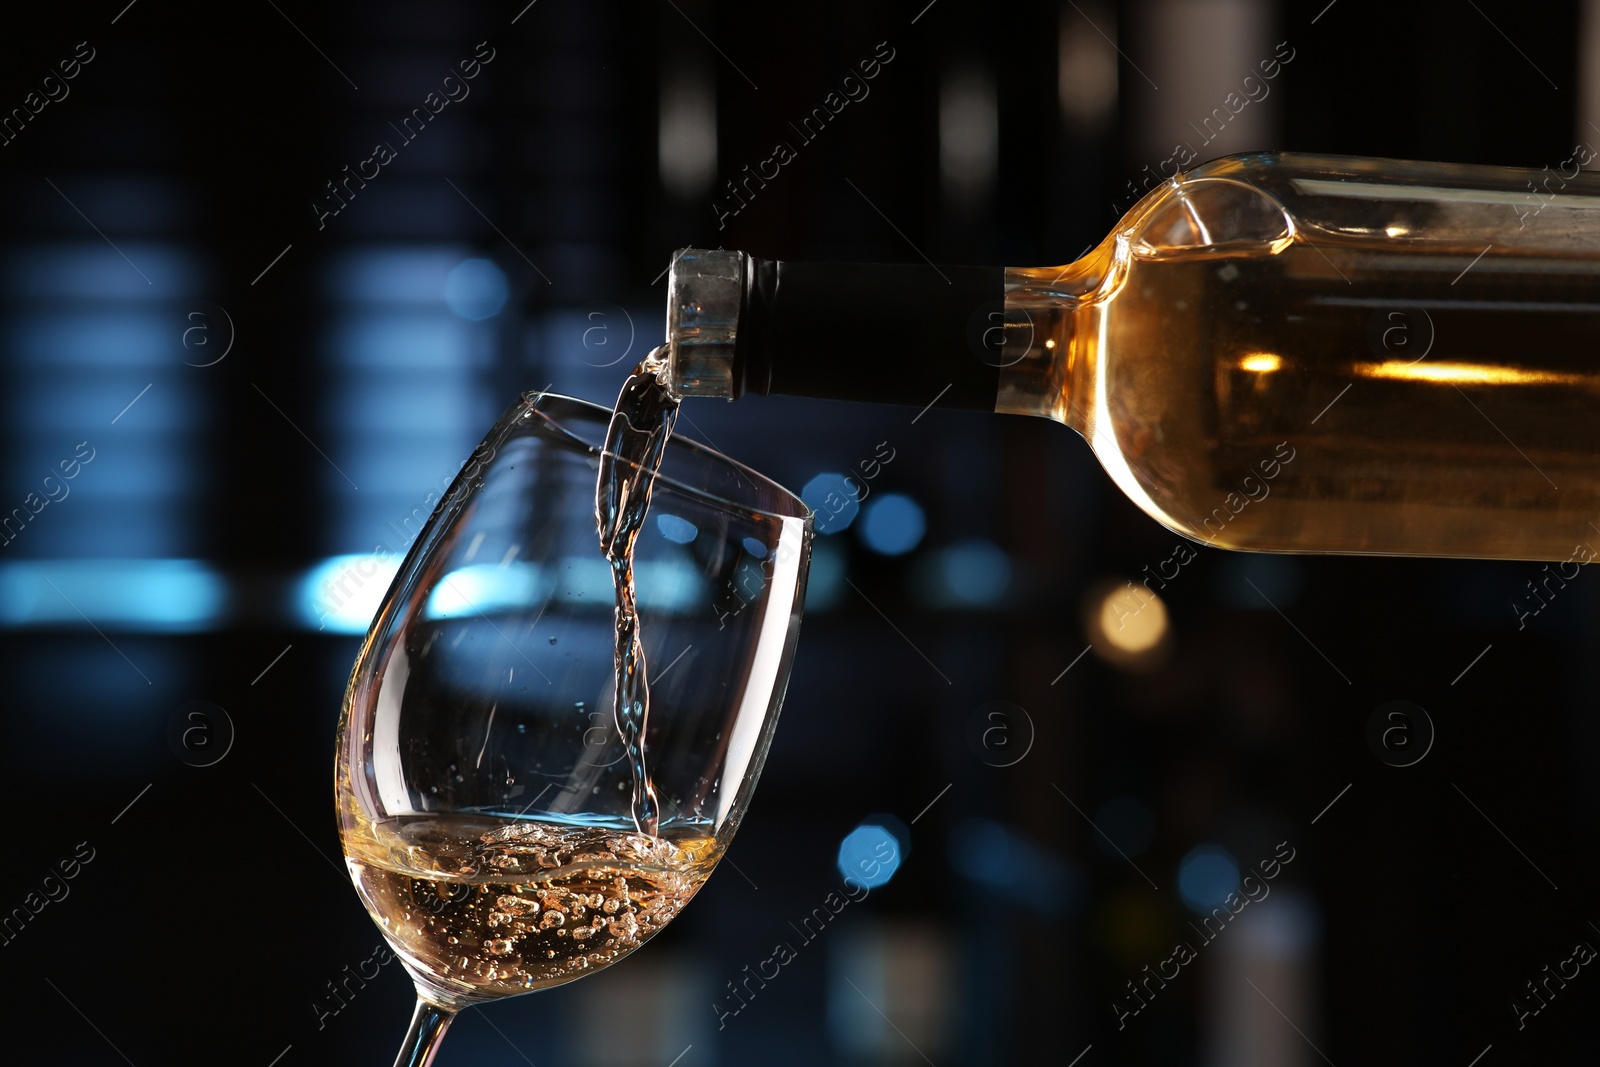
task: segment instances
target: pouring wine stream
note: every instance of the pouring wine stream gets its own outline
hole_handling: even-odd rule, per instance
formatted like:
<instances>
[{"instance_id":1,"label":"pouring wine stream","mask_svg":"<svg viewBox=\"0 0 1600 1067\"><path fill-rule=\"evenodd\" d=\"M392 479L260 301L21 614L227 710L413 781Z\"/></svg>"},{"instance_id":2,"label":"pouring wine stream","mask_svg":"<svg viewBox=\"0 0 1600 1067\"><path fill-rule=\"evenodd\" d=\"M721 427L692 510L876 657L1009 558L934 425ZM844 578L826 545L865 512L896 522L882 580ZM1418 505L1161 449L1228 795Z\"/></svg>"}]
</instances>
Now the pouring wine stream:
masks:
<instances>
[{"instance_id":1,"label":"pouring wine stream","mask_svg":"<svg viewBox=\"0 0 1600 1067\"><path fill-rule=\"evenodd\" d=\"M652 351L634 370L621 389L606 435L596 487L596 517L601 547L610 566L615 595L615 722L626 748L632 774L632 815L638 832L655 837L658 827L658 801L643 752L649 708L647 665L640 636L633 565L633 546L646 516L654 482L680 405L660 378L665 365L665 346Z\"/></svg>"}]
</instances>

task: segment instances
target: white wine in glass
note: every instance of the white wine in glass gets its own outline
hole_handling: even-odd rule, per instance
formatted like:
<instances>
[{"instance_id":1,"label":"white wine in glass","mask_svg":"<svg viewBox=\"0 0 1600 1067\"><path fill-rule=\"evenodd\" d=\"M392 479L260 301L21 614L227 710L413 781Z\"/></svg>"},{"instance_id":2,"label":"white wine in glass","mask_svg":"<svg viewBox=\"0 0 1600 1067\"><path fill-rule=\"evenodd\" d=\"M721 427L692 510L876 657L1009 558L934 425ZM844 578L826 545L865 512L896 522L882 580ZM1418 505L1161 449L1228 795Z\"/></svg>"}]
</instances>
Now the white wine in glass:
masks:
<instances>
[{"instance_id":1,"label":"white wine in glass","mask_svg":"<svg viewBox=\"0 0 1600 1067\"><path fill-rule=\"evenodd\" d=\"M811 540L811 515L798 497L698 443L656 435L654 453L612 429L612 410L550 393L529 393L511 407L474 454L414 545L361 647L343 704L336 757L336 800L346 861L362 901L414 980L420 1001L396 1065L427 1065L454 1014L475 1003L541 990L601 970L633 951L674 918L711 874L745 811L770 743L794 653ZM603 464L624 505L597 524L596 488ZM632 549L608 561L599 530L611 526L610 547ZM738 587L740 608L730 613L726 590Z\"/></svg>"}]
</instances>

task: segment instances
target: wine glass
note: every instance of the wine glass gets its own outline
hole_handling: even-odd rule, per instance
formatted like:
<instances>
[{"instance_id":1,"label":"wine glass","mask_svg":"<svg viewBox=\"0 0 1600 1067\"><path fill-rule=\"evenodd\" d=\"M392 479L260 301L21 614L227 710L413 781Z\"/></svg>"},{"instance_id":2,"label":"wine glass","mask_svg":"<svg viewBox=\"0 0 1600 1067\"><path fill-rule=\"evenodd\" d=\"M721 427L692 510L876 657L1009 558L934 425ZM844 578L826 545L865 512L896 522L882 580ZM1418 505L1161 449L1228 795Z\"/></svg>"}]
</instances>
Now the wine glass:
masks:
<instances>
[{"instance_id":1,"label":"wine glass","mask_svg":"<svg viewBox=\"0 0 1600 1067\"><path fill-rule=\"evenodd\" d=\"M616 632L612 575L596 534L596 482L611 410L547 392L534 392L514 403L469 460L410 551L360 649L343 703L336 754L336 796L343 850L359 896L412 977L420 1000L396 1065L427 1065L454 1014L471 1004L552 987L598 971L633 951L674 917L710 875L746 809L772 737L793 656L809 558L811 513L794 494L712 450L678 437L667 444L634 550L638 633L648 665L649 708L640 755L654 790L651 826L636 823L633 806L635 762L614 715Z\"/></svg>"}]
</instances>

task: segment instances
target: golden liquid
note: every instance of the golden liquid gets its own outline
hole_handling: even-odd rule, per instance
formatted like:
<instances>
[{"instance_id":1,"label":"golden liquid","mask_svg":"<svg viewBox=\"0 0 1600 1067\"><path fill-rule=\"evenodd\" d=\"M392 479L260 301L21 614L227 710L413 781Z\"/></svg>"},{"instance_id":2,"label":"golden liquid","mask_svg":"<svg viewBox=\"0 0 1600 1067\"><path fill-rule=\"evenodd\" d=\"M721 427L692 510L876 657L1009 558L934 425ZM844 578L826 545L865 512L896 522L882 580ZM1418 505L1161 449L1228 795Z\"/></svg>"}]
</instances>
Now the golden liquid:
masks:
<instances>
[{"instance_id":1,"label":"golden liquid","mask_svg":"<svg viewBox=\"0 0 1600 1067\"><path fill-rule=\"evenodd\" d=\"M658 800L645 755L649 707L648 673L637 609L633 558L636 538L645 521L654 484L675 423L679 403L662 382L654 353L634 369L621 388L608 429L597 478L595 510L600 543L611 572L615 599L614 700L616 727L625 744L632 775L631 809L636 827L643 835L656 833Z\"/></svg>"},{"instance_id":2,"label":"golden liquid","mask_svg":"<svg viewBox=\"0 0 1600 1067\"><path fill-rule=\"evenodd\" d=\"M1600 243L1568 239L1577 249L1542 251L1518 232L1516 213L1505 210L1505 235L1407 237L1433 192L1426 189L1401 206L1366 203L1372 225L1286 230L1275 239L1212 248L1140 248L1136 227L1067 269L1010 271L1008 306L1031 307L1030 362L1052 361L1047 388L1042 373L1000 409L1049 415L1080 430L1123 491L1166 526L1202 542L1232 549L1568 560L1584 542L1600 547ZM1148 220L1177 200L1171 189L1155 192L1142 208ZM1076 285L1078 307L1045 291ZM1539 221L1558 223L1552 208Z\"/></svg>"},{"instance_id":3,"label":"golden liquid","mask_svg":"<svg viewBox=\"0 0 1600 1067\"><path fill-rule=\"evenodd\" d=\"M421 996L448 1009L558 985L603 968L632 952L674 918L710 875L725 846L703 833L667 830L662 837L611 829L522 820L499 820L453 816L411 816L374 823L358 821L343 832L343 849L362 901L417 982Z\"/></svg>"}]
</instances>

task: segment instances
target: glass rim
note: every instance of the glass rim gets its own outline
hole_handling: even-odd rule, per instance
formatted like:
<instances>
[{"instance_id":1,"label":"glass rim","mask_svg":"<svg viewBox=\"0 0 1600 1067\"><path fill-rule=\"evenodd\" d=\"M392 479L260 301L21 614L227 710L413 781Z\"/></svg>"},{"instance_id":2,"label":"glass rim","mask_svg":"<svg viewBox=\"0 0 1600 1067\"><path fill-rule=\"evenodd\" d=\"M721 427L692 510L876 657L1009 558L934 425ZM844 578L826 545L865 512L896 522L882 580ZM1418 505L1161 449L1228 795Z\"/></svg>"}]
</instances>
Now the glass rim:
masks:
<instances>
[{"instance_id":1,"label":"glass rim","mask_svg":"<svg viewBox=\"0 0 1600 1067\"><path fill-rule=\"evenodd\" d=\"M675 432L666 444L668 449L684 449L727 466L757 486L769 489L779 498L793 505L793 512L786 512L746 501L735 500L715 491L691 485L660 470L654 475L655 481L669 486L683 494L726 508L782 519L801 518L809 528L813 521L813 511L800 496L774 480L714 448ZM571 440L594 456L607 456L638 470L636 463L605 448L604 443L587 440L553 413L540 407L541 402L554 401L599 418L603 427L608 426L615 409L595 402L545 389L526 391L518 400L526 412L537 414Z\"/></svg>"}]
</instances>

